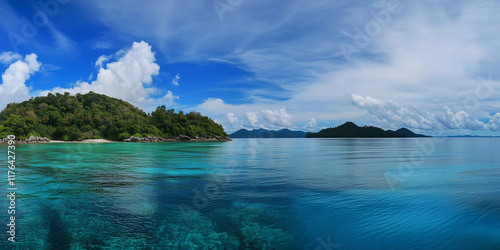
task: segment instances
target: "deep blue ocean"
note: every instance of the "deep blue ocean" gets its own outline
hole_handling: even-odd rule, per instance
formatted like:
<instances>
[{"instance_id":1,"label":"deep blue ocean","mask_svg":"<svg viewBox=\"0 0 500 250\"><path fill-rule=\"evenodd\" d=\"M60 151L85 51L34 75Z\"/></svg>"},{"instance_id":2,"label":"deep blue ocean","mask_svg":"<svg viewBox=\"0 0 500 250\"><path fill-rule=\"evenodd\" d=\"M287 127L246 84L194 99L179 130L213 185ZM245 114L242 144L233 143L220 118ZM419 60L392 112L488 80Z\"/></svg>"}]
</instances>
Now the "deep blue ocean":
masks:
<instances>
[{"instance_id":1,"label":"deep blue ocean","mask_svg":"<svg viewBox=\"0 0 500 250\"><path fill-rule=\"evenodd\" d=\"M7 147L0 144L0 160L4 169L1 191L4 195L0 207L3 229L0 238L0 249L315 249L500 249L500 138L390 138L386 139L235 139L231 142L148 143L53 143L41 145L16 145L16 210L15 243L8 242L9 204L7 174Z\"/></svg>"}]
</instances>

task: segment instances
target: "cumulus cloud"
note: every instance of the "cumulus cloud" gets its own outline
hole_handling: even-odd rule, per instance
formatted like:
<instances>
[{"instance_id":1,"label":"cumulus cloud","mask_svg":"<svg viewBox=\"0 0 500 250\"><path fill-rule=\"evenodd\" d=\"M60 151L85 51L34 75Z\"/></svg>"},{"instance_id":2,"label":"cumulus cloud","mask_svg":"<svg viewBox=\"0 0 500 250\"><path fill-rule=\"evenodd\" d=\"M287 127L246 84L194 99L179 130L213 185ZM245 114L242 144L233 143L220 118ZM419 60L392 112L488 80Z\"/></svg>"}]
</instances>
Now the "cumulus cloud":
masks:
<instances>
[{"instance_id":1,"label":"cumulus cloud","mask_svg":"<svg viewBox=\"0 0 500 250\"><path fill-rule=\"evenodd\" d=\"M471 93L476 85L475 78L495 71L498 67L500 34L492 23L498 23L500 4L495 0L473 1L401 1L402 12L391 16L390 21L374 37L370 36L368 44L352 56L353 61L346 61L339 46L343 43L354 44L354 34L365 31L365 24L378 19L371 13L379 13L387 8L388 1L365 2L357 1L346 3L322 0L312 4L296 0L287 1L245 2L245 8L238 9L238 15L230 15L231 22L220 22L215 12L205 11L213 6L211 2L187 4L183 2L170 1L140 9L133 3L115 4L104 1L93 0L88 2L92 10L106 10L96 17L119 36L138 36L152 39L172 62L214 61L227 63L253 74L255 79L271 83L257 87L254 93L245 88L238 88L250 101L242 105L224 104L218 96L193 108L216 106L223 109L208 109L204 112L223 120L227 112L240 117L240 122L246 123L245 112L252 112L262 116L262 110L284 107L295 112L295 119L303 125L313 116L318 122L356 120L362 112L344 100L344 93L351 91L408 104L416 105L424 110L446 114L440 108L445 106L452 107L452 103L466 91ZM432 115L412 107L398 107L393 104L382 104L394 108L394 114L385 114L390 121L394 115L405 124L430 129L437 125L448 128ZM463 118L467 127L479 127L472 117L464 117L462 113L443 117L442 121L453 127L460 127L458 120ZM273 97L273 102L252 99L257 91ZM132 20L120 14L124 12L131 13L139 18ZM490 100L493 107L498 104L498 96ZM261 116L259 122L268 122ZM467 110L469 115L478 114ZM198 18L191 18L195 12ZM311 21L311 16L319 17Z\"/></svg>"},{"instance_id":2,"label":"cumulus cloud","mask_svg":"<svg viewBox=\"0 0 500 250\"><path fill-rule=\"evenodd\" d=\"M24 101L30 97L29 92L30 88L27 87L25 83L34 73L40 70L41 63L37 61L37 54L30 54L25 56L24 60L21 60L19 55L12 53L2 53L3 59L6 62L18 59L18 60L12 63L5 71L2 75L2 83L0 86L0 96L2 97L0 100L0 109L3 109L8 103Z\"/></svg>"},{"instance_id":3,"label":"cumulus cloud","mask_svg":"<svg viewBox=\"0 0 500 250\"><path fill-rule=\"evenodd\" d=\"M231 124L233 125L235 124L239 124L238 117L234 116L234 114L232 113L227 113L226 116L227 121Z\"/></svg>"},{"instance_id":4,"label":"cumulus cloud","mask_svg":"<svg viewBox=\"0 0 500 250\"><path fill-rule=\"evenodd\" d=\"M397 103L390 100L386 101L381 100L368 96L364 97L356 94L351 94L352 103L356 106L367 109L370 115L385 123L396 122L405 126L413 128L430 129L435 127L435 119L428 113L422 112L416 108L402 106Z\"/></svg>"},{"instance_id":5,"label":"cumulus cloud","mask_svg":"<svg viewBox=\"0 0 500 250\"><path fill-rule=\"evenodd\" d=\"M285 128L294 129L296 115L290 112L284 107L267 104L258 105L244 104L235 105L226 103L221 98L209 98L195 108L195 109L218 120L223 121L221 124L227 131L231 132L238 128L255 129L262 128L275 130Z\"/></svg>"},{"instance_id":6,"label":"cumulus cloud","mask_svg":"<svg viewBox=\"0 0 500 250\"><path fill-rule=\"evenodd\" d=\"M495 131L499 131L500 129L500 113L496 113L489 121L488 126L489 129Z\"/></svg>"},{"instance_id":7,"label":"cumulus cloud","mask_svg":"<svg viewBox=\"0 0 500 250\"><path fill-rule=\"evenodd\" d=\"M249 122L251 126L255 128L263 126L259 123L257 113L253 112L248 112L246 113L245 114L246 118L248 122Z\"/></svg>"},{"instance_id":8,"label":"cumulus cloud","mask_svg":"<svg viewBox=\"0 0 500 250\"><path fill-rule=\"evenodd\" d=\"M119 51L113 56L119 58L115 61L106 63L103 67L104 62L109 60L109 56L102 56L96 61L96 66L103 66L98 69L97 79L91 83L82 81L76 82L73 88L63 88L57 87L49 91L42 91L40 95L46 95L50 92L68 92L72 94L81 93L83 94L91 91L122 99L140 107L144 107L150 104L160 101L172 101L179 98L169 91L166 95L159 99L155 99L151 96L160 94L160 90L153 87L149 87L152 83L153 79L152 77L159 74L159 65L155 63L156 59L155 54L148 43L143 42L134 42L131 48Z\"/></svg>"},{"instance_id":9,"label":"cumulus cloud","mask_svg":"<svg viewBox=\"0 0 500 250\"><path fill-rule=\"evenodd\" d=\"M387 125L396 126L403 126L411 128L430 130L428 129L455 129L476 130L485 129L498 130L500 114L498 113L490 119L488 124L483 123L476 118L471 118L467 111L461 110L454 112L447 106L443 106L443 111L434 113L424 112L415 107L407 107L390 100L388 101L378 99L368 96L363 96L351 94L352 104L359 107L367 110L370 116Z\"/></svg>"},{"instance_id":10,"label":"cumulus cloud","mask_svg":"<svg viewBox=\"0 0 500 250\"><path fill-rule=\"evenodd\" d=\"M479 121L476 119L469 119L469 114L463 110L457 112L453 112L450 108L445 106L443 112L436 115L438 121L442 124L449 129L469 129L474 130L483 129L486 127L484 123Z\"/></svg>"},{"instance_id":11,"label":"cumulus cloud","mask_svg":"<svg viewBox=\"0 0 500 250\"><path fill-rule=\"evenodd\" d=\"M291 127L293 124L293 119L290 114L286 112L285 108L281 108L277 110L263 110L262 113L263 118L272 126L275 127Z\"/></svg>"},{"instance_id":12,"label":"cumulus cloud","mask_svg":"<svg viewBox=\"0 0 500 250\"><path fill-rule=\"evenodd\" d=\"M173 85L178 86L179 86L180 74L178 74L173 78L172 83Z\"/></svg>"},{"instance_id":13,"label":"cumulus cloud","mask_svg":"<svg viewBox=\"0 0 500 250\"><path fill-rule=\"evenodd\" d=\"M302 127L307 131L312 131L316 130L317 124L316 120L315 118L311 118L311 120L304 126Z\"/></svg>"},{"instance_id":14,"label":"cumulus cloud","mask_svg":"<svg viewBox=\"0 0 500 250\"><path fill-rule=\"evenodd\" d=\"M177 98L178 100L179 98L180 97L173 95L174 94L170 91L167 91L167 94L160 99L162 103L163 102L169 104L173 104Z\"/></svg>"},{"instance_id":15,"label":"cumulus cloud","mask_svg":"<svg viewBox=\"0 0 500 250\"><path fill-rule=\"evenodd\" d=\"M243 127L241 123L238 118L238 117L235 116L234 113L226 113L225 118L220 124L221 124L225 127L227 127L231 130L237 130L242 128Z\"/></svg>"}]
</instances>

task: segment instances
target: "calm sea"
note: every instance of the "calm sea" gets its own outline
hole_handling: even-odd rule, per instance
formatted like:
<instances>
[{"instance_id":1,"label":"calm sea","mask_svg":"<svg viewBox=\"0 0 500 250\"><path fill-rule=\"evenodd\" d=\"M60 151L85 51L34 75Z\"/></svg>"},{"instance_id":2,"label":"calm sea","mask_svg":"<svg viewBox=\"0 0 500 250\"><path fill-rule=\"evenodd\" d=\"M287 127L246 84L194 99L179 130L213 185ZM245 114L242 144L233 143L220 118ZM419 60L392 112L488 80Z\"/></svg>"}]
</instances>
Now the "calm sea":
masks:
<instances>
[{"instance_id":1,"label":"calm sea","mask_svg":"<svg viewBox=\"0 0 500 250\"><path fill-rule=\"evenodd\" d=\"M8 242L9 204L7 174L7 146L0 146L0 159L3 170L0 210L3 228L0 238L0 249L316 249L500 249L500 138L440 138L392 139L242 139L221 143L89 143L54 143L43 145L16 145L15 243Z\"/></svg>"}]
</instances>

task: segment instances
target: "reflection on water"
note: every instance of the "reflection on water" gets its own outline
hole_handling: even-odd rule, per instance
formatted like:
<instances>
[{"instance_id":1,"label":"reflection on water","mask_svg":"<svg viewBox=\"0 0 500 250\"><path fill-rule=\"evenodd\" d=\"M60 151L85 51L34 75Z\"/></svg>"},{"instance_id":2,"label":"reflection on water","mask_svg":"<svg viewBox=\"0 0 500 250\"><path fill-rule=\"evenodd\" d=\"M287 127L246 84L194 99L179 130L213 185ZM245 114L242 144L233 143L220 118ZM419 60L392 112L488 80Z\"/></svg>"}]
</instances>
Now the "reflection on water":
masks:
<instances>
[{"instance_id":1,"label":"reflection on water","mask_svg":"<svg viewBox=\"0 0 500 250\"><path fill-rule=\"evenodd\" d=\"M472 249L500 249L500 227L499 140L491 138L454 138L440 141L432 152L427 153L417 162L412 162L413 171L403 176L398 174L400 163L407 162L411 153L420 150L418 140L433 140L429 139L240 139L223 143L75 144L59 143L44 145L19 145L16 150L18 166L18 203L16 218L16 244L0 241L1 250L16 246L20 249L298 249L429 249L439 248ZM388 182L387 174L400 178L393 190ZM6 147L0 147L0 155L6 155ZM8 204L5 198L0 205L7 208Z\"/></svg>"}]
</instances>

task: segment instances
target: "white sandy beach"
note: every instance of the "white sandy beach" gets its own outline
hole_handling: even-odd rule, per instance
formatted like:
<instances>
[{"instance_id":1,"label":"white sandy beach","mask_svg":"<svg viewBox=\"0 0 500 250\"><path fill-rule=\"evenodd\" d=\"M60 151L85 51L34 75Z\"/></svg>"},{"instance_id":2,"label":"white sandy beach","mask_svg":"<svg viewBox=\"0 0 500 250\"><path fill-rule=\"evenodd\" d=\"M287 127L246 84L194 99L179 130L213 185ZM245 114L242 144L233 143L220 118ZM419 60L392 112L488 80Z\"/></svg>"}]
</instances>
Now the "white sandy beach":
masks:
<instances>
[{"instance_id":1,"label":"white sandy beach","mask_svg":"<svg viewBox=\"0 0 500 250\"><path fill-rule=\"evenodd\" d=\"M55 140L51 140L50 143L103 143L112 142L114 141L103 139L85 139L87 140L77 141L65 141Z\"/></svg>"}]
</instances>

